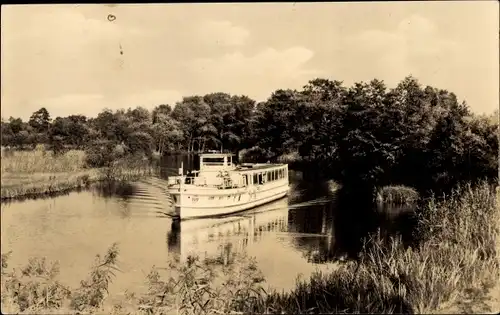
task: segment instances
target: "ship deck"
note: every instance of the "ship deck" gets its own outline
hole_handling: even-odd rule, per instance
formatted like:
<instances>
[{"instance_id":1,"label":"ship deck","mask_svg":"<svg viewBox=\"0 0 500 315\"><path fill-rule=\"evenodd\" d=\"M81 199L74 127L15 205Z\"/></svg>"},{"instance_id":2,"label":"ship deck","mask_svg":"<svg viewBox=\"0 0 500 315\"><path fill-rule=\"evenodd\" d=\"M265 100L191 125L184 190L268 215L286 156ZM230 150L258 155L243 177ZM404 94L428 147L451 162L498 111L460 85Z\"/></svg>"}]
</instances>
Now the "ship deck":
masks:
<instances>
[{"instance_id":1,"label":"ship deck","mask_svg":"<svg viewBox=\"0 0 500 315\"><path fill-rule=\"evenodd\" d=\"M281 167L285 165L286 164L260 164L252 167L244 167L240 166L235 169L236 171L241 172L250 172L255 171L268 169L277 167Z\"/></svg>"}]
</instances>

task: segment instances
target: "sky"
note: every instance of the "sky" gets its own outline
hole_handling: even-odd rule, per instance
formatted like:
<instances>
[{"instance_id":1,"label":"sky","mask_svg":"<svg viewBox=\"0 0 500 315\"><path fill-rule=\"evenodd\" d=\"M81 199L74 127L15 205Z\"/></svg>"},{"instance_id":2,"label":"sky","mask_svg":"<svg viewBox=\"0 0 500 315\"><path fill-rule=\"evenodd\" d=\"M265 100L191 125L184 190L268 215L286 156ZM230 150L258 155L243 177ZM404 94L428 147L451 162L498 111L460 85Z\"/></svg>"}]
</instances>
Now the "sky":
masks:
<instances>
[{"instance_id":1,"label":"sky","mask_svg":"<svg viewBox=\"0 0 500 315\"><path fill-rule=\"evenodd\" d=\"M454 92L460 100L466 100L473 112L489 114L499 107L499 6L497 1L425 2L287 3L253 3L85 5L21 5L1 6L1 116L5 118L12 116L26 119L42 106L47 108L52 117L80 114L95 116L104 108L114 109L141 106L151 109L160 104L174 104L184 96L221 92L248 96L258 101L266 100L276 89L300 89L310 80L317 77L343 81L347 87L355 82L382 79L391 89L408 74L416 77L423 86L429 85ZM110 14L117 18L107 19Z\"/></svg>"}]
</instances>

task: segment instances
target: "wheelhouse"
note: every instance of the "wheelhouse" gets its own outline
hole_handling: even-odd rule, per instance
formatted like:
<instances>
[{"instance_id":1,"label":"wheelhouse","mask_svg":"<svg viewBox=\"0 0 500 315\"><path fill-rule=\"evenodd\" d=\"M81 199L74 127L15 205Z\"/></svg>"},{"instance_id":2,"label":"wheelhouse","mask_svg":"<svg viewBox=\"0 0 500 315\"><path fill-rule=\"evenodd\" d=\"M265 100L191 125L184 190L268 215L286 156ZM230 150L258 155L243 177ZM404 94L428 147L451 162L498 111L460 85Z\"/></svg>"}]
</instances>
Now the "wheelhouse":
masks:
<instances>
[{"instance_id":1,"label":"wheelhouse","mask_svg":"<svg viewBox=\"0 0 500 315\"><path fill-rule=\"evenodd\" d=\"M234 155L230 154L225 154L221 153L219 154L213 153L208 154L199 154L199 164L200 162L199 169L200 171L215 170L213 171L224 169L231 169L235 167L234 158L233 160Z\"/></svg>"}]
</instances>

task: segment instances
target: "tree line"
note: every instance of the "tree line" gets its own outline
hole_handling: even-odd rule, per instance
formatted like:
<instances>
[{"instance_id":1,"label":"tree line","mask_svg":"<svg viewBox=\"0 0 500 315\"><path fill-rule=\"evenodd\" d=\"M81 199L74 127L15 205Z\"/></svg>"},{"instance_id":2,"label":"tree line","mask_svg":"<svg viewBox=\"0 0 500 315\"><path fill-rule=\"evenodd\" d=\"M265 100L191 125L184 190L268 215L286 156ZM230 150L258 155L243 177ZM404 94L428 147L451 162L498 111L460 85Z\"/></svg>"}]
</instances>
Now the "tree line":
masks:
<instances>
[{"instance_id":1,"label":"tree line","mask_svg":"<svg viewBox=\"0 0 500 315\"><path fill-rule=\"evenodd\" d=\"M2 120L2 145L25 149L44 143L58 153L70 148L85 149L103 155L112 153L118 144L124 154L140 154L150 157L153 153L206 151L211 149L236 152L245 149L248 157L261 161L274 160L281 156L294 153L300 164L312 171L316 170L347 185L371 187L392 184L405 184L421 190L451 187L461 181L474 181L481 178L493 178L497 176L498 161L497 114L487 117L473 114L465 102L460 102L453 92L429 86L423 87L415 77L407 76L393 89L387 88L383 81L358 82L349 87L344 87L343 82L318 78L310 81L300 90L278 89L266 101L258 103L247 96L215 93L185 97L173 107L167 104L158 105L151 111L143 107L115 110L105 109L93 118L77 115L52 118L45 107L33 113L28 122L12 117L7 121Z\"/></svg>"}]
</instances>

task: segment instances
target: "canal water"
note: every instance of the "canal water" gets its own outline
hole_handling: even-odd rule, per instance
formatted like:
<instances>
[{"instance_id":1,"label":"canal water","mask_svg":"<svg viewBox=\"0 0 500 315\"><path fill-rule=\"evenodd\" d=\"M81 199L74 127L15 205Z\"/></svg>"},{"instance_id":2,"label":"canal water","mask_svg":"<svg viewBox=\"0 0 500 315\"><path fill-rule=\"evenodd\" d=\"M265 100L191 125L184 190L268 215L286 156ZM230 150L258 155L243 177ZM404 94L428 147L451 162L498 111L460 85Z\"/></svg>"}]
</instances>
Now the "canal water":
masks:
<instances>
[{"instance_id":1,"label":"canal water","mask_svg":"<svg viewBox=\"0 0 500 315\"><path fill-rule=\"evenodd\" d=\"M240 214L222 219L193 220L177 223L164 214L170 207L164 190L165 178L152 178L136 183L118 193L100 189L73 193L53 198L4 203L1 208L1 253L12 251L8 266L18 268L25 265L31 257L45 257L50 261L58 261L60 266L60 280L71 287L77 287L81 281L86 278L97 254L103 255L114 242L118 243L120 251L118 263L120 270L110 289L111 295L122 295L125 291L140 292L145 289L146 276L153 266L164 267L170 258L177 257L182 261L190 254L214 256L230 245L231 251L244 252L256 258L258 266L265 276L268 285L279 290L291 290L298 275L306 277L316 270L326 270L335 268L337 260L347 253L355 253L359 247L361 238L381 224L392 225L383 222L366 204L358 199L339 197L339 191L335 182L305 179L302 172L290 171L290 192L288 197Z\"/></svg>"}]
</instances>

